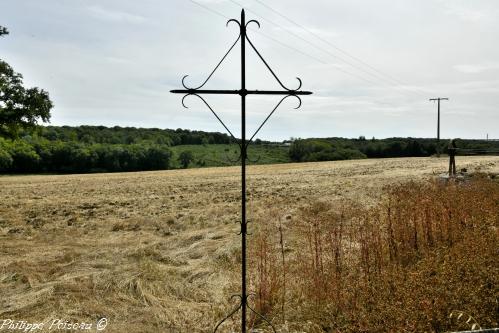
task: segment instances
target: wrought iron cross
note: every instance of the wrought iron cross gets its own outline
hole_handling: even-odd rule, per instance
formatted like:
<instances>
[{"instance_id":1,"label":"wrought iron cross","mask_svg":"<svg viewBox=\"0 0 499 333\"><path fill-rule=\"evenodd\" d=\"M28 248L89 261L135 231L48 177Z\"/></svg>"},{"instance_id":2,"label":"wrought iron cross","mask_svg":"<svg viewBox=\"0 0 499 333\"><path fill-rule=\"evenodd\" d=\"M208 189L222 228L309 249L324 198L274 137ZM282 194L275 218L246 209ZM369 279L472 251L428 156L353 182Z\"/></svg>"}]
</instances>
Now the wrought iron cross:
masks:
<instances>
[{"instance_id":1,"label":"wrought iron cross","mask_svg":"<svg viewBox=\"0 0 499 333\"><path fill-rule=\"evenodd\" d=\"M247 264L246 243L247 230L246 211L246 169L247 149L252 140L280 105L285 99L292 96L297 98L299 103L296 109L301 106L301 100L299 96L312 94L312 92L299 90L302 84L301 80L297 78L299 85L297 89L289 89L283 84L247 36L247 26L252 22L256 24L260 27L260 23L254 19L246 22L244 8L241 12L241 20L230 19L227 23L234 22L239 26L240 30L239 36L208 77L200 86L193 88L186 86L185 81L188 75L184 76L182 80L182 84L185 89L175 90L171 90L172 93L186 94L182 99L182 105L187 108L184 102L185 98L192 95L200 98L232 137L238 144L240 149L241 171L241 221L240 225L241 243L242 269L241 284L241 295L237 295L240 299L239 305L227 316L216 325L214 331L215 333L223 322L232 316L241 308L241 333L246 333L246 315L248 309L267 322L275 330L274 326L262 315L249 306L248 301L246 268ZM201 89L209 80L227 56L239 41L241 45L241 88L238 90L213 90ZM201 95L204 94L232 94L241 96L241 140L237 139L226 125ZM246 65L245 61L246 47L246 40L271 73L283 90L246 90ZM285 95L278 103L250 138L248 141L246 138L246 95Z\"/></svg>"}]
</instances>

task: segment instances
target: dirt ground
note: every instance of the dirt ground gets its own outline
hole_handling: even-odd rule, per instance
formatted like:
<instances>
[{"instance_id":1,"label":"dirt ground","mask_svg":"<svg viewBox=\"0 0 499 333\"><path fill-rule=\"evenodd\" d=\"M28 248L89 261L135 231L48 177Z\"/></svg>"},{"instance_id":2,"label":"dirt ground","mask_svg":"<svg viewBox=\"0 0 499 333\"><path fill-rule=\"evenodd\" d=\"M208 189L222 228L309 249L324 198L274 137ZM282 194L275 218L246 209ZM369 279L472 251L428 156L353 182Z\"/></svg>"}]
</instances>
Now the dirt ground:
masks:
<instances>
[{"instance_id":1,"label":"dirt ground","mask_svg":"<svg viewBox=\"0 0 499 333\"><path fill-rule=\"evenodd\" d=\"M43 324L40 331L49 331L72 324L91 325L94 332L98 321L106 325L104 332L208 332L231 307L230 296L238 291L238 273L233 268L239 254L240 167L231 167L130 173L39 176L0 176L0 327L0 331L8 331L7 323ZM248 217L250 221L264 221L269 209L276 209L283 215L292 214L301 205L317 200L351 199L368 205L376 202L386 185L410 180L435 177L446 171L448 160L444 158L399 158L313 163L252 166L248 169ZM499 173L499 157L457 157L457 166L472 171Z\"/></svg>"}]
</instances>

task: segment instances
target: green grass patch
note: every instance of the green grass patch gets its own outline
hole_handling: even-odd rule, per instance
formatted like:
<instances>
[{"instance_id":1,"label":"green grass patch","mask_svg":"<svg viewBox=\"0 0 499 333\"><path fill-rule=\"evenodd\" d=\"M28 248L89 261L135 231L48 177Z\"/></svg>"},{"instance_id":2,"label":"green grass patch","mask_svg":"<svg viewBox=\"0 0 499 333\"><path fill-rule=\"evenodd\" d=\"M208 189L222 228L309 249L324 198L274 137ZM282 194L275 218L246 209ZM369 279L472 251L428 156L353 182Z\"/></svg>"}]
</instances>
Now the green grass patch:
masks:
<instances>
[{"instance_id":1,"label":"green grass patch","mask_svg":"<svg viewBox=\"0 0 499 333\"><path fill-rule=\"evenodd\" d=\"M239 156L239 148L236 143L231 145L225 144L209 144L205 145L182 145L170 147L173 153L173 157L171 163L171 168L182 168L181 164L178 158L182 152L187 151L191 152L193 157L192 161L189 165L188 168L209 167L240 165L239 161L235 162ZM260 145L250 145L248 149L248 164L271 164L286 163L290 162L288 146L273 144L271 145L264 144Z\"/></svg>"}]
</instances>

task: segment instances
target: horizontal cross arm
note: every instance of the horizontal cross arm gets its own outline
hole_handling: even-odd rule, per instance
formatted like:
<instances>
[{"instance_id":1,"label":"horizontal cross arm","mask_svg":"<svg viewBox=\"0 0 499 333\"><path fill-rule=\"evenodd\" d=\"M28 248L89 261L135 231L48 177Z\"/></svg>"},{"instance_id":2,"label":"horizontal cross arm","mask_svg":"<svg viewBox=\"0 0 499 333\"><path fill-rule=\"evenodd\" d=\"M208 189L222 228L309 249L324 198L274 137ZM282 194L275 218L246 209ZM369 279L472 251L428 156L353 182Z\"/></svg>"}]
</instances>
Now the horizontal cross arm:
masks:
<instances>
[{"instance_id":1,"label":"horizontal cross arm","mask_svg":"<svg viewBox=\"0 0 499 333\"><path fill-rule=\"evenodd\" d=\"M172 93L185 94L239 94L239 90L210 90L184 89L178 89L177 90L173 90L169 91Z\"/></svg>"},{"instance_id":2,"label":"horizontal cross arm","mask_svg":"<svg viewBox=\"0 0 499 333\"><path fill-rule=\"evenodd\" d=\"M207 90L199 89L201 90L191 89L179 89L177 90L171 90L170 93L189 94L225 94L248 95L309 95L313 93L309 91L277 90Z\"/></svg>"},{"instance_id":3,"label":"horizontal cross arm","mask_svg":"<svg viewBox=\"0 0 499 333\"><path fill-rule=\"evenodd\" d=\"M309 95L313 93L309 91L304 91L284 90L279 90L275 91L271 90L270 91L262 90L250 90L246 92L248 93L246 94L263 95Z\"/></svg>"}]
</instances>

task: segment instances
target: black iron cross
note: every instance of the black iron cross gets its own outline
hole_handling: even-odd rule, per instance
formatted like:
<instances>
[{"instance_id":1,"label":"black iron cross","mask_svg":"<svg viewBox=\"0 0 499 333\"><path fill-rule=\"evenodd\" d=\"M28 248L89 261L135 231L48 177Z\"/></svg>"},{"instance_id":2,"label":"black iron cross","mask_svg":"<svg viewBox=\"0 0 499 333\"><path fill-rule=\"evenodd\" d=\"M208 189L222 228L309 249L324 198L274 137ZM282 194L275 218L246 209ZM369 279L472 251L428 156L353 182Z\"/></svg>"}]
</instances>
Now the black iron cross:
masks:
<instances>
[{"instance_id":1,"label":"black iron cross","mask_svg":"<svg viewBox=\"0 0 499 333\"><path fill-rule=\"evenodd\" d=\"M205 81L199 86L195 88L190 88L186 86L185 81L187 75L183 77L182 84L185 89L173 90L170 92L175 93L186 94L182 99L182 105L187 108L184 101L187 96L194 95L201 99L232 137L238 144L240 149L242 189L241 190L241 233L242 260L241 295L237 295L240 299L240 304L226 317L216 325L214 331L215 333L222 323L241 309L241 332L246 333L246 318L247 308L261 318L270 324L275 332L275 329L268 320L249 306L246 279L246 239L247 233L246 210L246 171L247 149L252 140L280 105L285 99L292 96L298 99L299 105L295 108L298 109L301 105L301 100L299 95L308 95L313 93L308 91L299 91L302 83L298 77L299 85L297 89L289 89L283 85L277 76L267 63L248 37L246 33L248 25L253 22L260 27L259 22L255 20L245 21L245 13L243 8L241 15L241 20L230 19L227 23L227 25L231 22L237 23L240 29L240 33L237 39ZM211 90L201 89L208 81L238 42L241 41L241 88L238 90ZM241 96L241 140L236 139L234 135L211 107L200 94L232 94ZM284 90L246 90L246 71L245 56L246 40L251 47L269 70L273 76ZM285 95L274 108L250 138L248 141L246 138L246 95Z\"/></svg>"}]
</instances>

